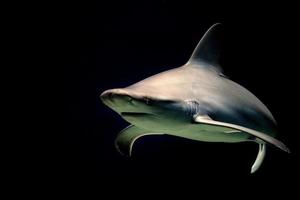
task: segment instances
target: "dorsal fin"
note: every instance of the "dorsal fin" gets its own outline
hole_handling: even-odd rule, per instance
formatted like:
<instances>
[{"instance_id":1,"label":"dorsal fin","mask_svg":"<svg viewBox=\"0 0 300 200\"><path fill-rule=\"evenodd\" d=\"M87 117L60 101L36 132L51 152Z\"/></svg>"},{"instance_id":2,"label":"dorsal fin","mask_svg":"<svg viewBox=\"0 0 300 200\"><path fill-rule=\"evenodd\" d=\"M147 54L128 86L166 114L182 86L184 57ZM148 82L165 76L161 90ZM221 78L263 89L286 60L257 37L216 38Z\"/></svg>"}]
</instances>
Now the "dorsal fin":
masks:
<instances>
[{"instance_id":1,"label":"dorsal fin","mask_svg":"<svg viewBox=\"0 0 300 200\"><path fill-rule=\"evenodd\" d=\"M208 30L204 35L198 44L188 62L188 64L195 64L200 62L204 62L210 65L215 67L220 68L219 63L220 55L220 51L222 47L222 26L220 23L216 23L208 29Z\"/></svg>"}]
</instances>

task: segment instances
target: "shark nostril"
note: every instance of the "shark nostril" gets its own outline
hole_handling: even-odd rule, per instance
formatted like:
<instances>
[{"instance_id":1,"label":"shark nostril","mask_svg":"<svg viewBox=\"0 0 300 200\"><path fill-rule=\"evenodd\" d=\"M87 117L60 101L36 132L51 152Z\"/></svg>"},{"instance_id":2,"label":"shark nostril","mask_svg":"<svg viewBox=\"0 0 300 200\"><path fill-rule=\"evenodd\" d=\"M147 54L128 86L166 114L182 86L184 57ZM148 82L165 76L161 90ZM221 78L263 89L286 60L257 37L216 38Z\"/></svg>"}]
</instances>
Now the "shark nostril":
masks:
<instances>
[{"instance_id":1,"label":"shark nostril","mask_svg":"<svg viewBox=\"0 0 300 200\"><path fill-rule=\"evenodd\" d=\"M109 94L108 92L108 96L109 100L113 101L114 97L114 93L110 92Z\"/></svg>"},{"instance_id":2,"label":"shark nostril","mask_svg":"<svg viewBox=\"0 0 300 200\"><path fill-rule=\"evenodd\" d=\"M100 97L102 100L103 101L113 101L114 95L112 92L107 91L103 92L100 96Z\"/></svg>"},{"instance_id":3,"label":"shark nostril","mask_svg":"<svg viewBox=\"0 0 300 200\"><path fill-rule=\"evenodd\" d=\"M100 95L101 99L103 102L112 103L125 103L125 102L133 104L134 102L134 98L133 98L124 92L123 92L119 90L113 89L114 90L109 90L104 92Z\"/></svg>"}]
</instances>

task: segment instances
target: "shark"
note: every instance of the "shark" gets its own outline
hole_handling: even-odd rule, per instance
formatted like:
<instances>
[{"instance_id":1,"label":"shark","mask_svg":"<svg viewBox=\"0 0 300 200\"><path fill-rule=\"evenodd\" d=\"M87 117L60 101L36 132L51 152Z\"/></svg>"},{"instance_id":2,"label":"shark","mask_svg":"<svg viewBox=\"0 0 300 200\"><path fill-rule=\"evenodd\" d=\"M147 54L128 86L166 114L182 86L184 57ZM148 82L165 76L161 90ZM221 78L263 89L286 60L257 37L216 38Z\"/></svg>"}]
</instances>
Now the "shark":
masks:
<instances>
[{"instance_id":1,"label":"shark","mask_svg":"<svg viewBox=\"0 0 300 200\"><path fill-rule=\"evenodd\" d=\"M286 152L290 152L287 146L276 138L278 132L276 128L277 124L273 116L266 106L254 95L244 87L226 77L220 65L220 60L223 30L222 24L216 23L208 29L196 47L187 63L182 66L156 74L127 87L106 90L100 96L102 102L116 112L131 125L121 131L116 138L115 143L116 147L120 153L129 156L132 154L133 144L141 137L153 135L170 135L205 142L222 142L226 143L253 142L258 144L258 154L251 168L251 173L256 172L260 167L265 157L267 145L272 145Z\"/></svg>"}]
</instances>

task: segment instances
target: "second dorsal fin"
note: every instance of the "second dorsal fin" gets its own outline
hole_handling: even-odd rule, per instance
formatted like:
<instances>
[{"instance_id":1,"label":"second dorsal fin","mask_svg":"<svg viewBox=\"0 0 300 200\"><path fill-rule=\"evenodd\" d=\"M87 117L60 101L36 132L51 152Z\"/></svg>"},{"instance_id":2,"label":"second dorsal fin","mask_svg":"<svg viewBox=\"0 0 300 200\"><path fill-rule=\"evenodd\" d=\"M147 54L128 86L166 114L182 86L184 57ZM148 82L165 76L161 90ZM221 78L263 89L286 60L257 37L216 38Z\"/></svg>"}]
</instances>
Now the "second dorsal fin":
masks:
<instances>
[{"instance_id":1,"label":"second dorsal fin","mask_svg":"<svg viewBox=\"0 0 300 200\"><path fill-rule=\"evenodd\" d=\"M219 23L217 23L212 26L209 29L204 35L198 44L188 62L190 64L192 64L200 62L204 62L210 65L217 67L219 67L220 52L222 45L222 25Z\"/></svg>"}]
</instances>

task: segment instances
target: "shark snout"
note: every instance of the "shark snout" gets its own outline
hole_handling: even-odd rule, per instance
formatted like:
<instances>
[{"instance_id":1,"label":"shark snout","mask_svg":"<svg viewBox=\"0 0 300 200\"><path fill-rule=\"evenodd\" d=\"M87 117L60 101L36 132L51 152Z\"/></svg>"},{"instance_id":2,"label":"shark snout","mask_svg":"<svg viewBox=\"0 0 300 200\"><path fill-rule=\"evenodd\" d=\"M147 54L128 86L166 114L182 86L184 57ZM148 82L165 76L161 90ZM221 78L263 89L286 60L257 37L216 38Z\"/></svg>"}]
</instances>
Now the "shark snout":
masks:
<instances>
[{"instance_id":1,"label":"shark snout","mask_svg":"<svg viewBox=\"0 0 300 200\"><path fill-rule=\"evenodd\" d=\"M115 106L122 106L122 104L128 104L128 102L130 102L132 98L129 95L124 89L111 89L103 92L100 96L101 99L103 103L104 103L110 107Z\"/></svg>"}]
</instances>

